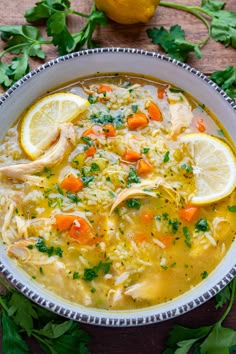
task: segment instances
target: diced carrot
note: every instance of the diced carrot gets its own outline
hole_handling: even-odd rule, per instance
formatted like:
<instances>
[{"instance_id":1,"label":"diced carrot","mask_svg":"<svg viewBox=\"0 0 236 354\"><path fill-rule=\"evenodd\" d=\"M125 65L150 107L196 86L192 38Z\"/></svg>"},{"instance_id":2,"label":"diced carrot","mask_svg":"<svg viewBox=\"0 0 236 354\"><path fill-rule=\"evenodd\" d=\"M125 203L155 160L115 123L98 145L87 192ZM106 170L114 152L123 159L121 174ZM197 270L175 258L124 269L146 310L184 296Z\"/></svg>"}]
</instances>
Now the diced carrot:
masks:
<instances>
[{"instance_id":1,"label":"diced carrot","mask_svg":"<svg viewBox=\"0 0 236 354\"><path fill-rule=\"evenodd\" d=\"M137 169L136 167L137 173L138 175L147 174L151 172L152 172L152 167L150 163L143 159L140 159L137 164Z\"/></svg>"},{"instance_id":2,"label":"diced carrot","mask_svg":"<svg viewBox=\"0 0 236 354\"><path fill-rule=\"evenodd\" d=\"M136 243L141 243L147 241L147 236L145 234L141 233L134 236L136 237L134 239Z\"/></svg>"},{"instance_id":3,"label":"diced carrot","mask_svg":"<svg viewBox=\"0 0 236 354\"><path fill-rule=\"evenodd\" d=\"M76 217L74 215L56 214L55 216L56 222L56 226L58 230L63 231L69 230L69 229L73 223Z\"/></svg>"},{"instance_id":4,"label":"diced carrot","mask_svg":"<svg viewBox=\"0 0 236 354\"><path fill-rule=\"evenodd\" d=\"M96 149L94 145L90 146L87 150L84 151L87 157L91 157L92 156L96 153Z\"/></svg>"},{"instance_id":5,"label":"diced carrot","mask_svg":"<svg viewBox=\"0 0 236 354\"><path fill-rule=\"evenodd\" d=\"M163 88L159 88L157 94L157 95L159 99L163 99L165 94L165 89Z\"/></svg>"},{"instance_id":6,"label":"diced carrot","mask_svg":"<svg viewBox=\"0 0 236 354\"><path fill-rule=\"evenodd\" d=\"M143 157L142 156L140 153L139 153L133 150L129 149L127 149L123 157L124 160L131 162L135 162Z\"/></svg>"},{"instance_id":7,"label":"diced carrot","mask_svg":"<svg viewBox=\"0 0 236 354\"><path fill-rule=\"evenodd\" d=\"M93 129L93 127L91 127L89 128L83 132L82 136L96 135L96 133Z\"/></svg>"},{"instance_id":8,"label":"diced carrot","mask_svg":"<svg viewBox=\"0 0 236 354\"><path fill-rule=\"evenodd\" d=\"M96 243L97 242L97 238L95 236L92 231L92 229L86 220L80 217L76 217L76 219L72 225L69 232L71 237L77 242L82 245L92 245Z\"/></svg>"},{"instance_id":9,"label":"diced carrot","mask_svg":"<svg viewBox=\"0 0 236 354\"><path fill-rule=\"evenodd\" d=\"M164 244L166 248L171 246L173 243L174 238L172 236L166 235L162 235L164 236L159 236L158 239Z\"/></svg>"},{"instance_id":10,"label":"diced carrot","mask_svg":"<svg viewBox=\"0 0 236 354\"><path fill-rule=\"evenodd\" d=\"M103 127L103 132L106 137L114 137L116 134L114 126L111 124L105 124Z\"/></svg>"},{"instance_id":11,"label":"diced carrot","mask_svg":"<svg viewBox=\"0 0 236 354\"><path fill-rule=\"evenodd\" d=\"M179 213L181 218L189 222L193 220L197 215L199 210L199 208L195 206L191 206L192 205L188 206L185 206L182 210L181 208Z\"/></svg>"},{"instance_id":12,"label":"diced carrot","mask_svg":"<svg viewBox=\"0 0 236 354\"><path fill-rule=\"evenodd\" d=\"M147 116L143 113L134 113L133 115L129 116L127 120L128 126L130 130L135 130L137 129L146 127L148 124L148 120Z\"/></svg>"},{"instance_id":13,"label":"diced carrot","mask_svg":"<svg viewBox=\"0 0 236 354\"><path fill-rule=\"evenodd\" d=\"M83 189L83 183L81 179L72 174L70 174L62 181L61 186L62 188L67 190L73 193L75 193Z\"/></svg>"},{"instance_id":14,"label":"diced carrot","mask_svg":"<svg viewBox=\"0 0 236 354\"><path fill-rule=\"evenodd\" d=\"M150 101L149 105L148 106L148 112L151 119L155 121L162 121L162 116L161 112L159 108L154 102Z\"/></svg>"},{"instance_id":15,"label":"diced carrot","mask_svg":"<svg viewBox=\"0 0 236 354\"><path fill-rule=\"evenodd\" d=\"M142 213L140 218L143 223L147 224L152 222L154 218L154 214L151 212L145 212L143 213Z\"/></svg>"},{"instance_id":16,"label":"diced carrot","mask_svg":"<svg viewBox=\"0 0 236 354\"><path fill-rule=\"evenodd\" d=\"M113 90L111 86L107 85L100 85L98 89L98 93L100 93L98 94L108 92Z\"/></svg>"},{"instance_id":17,"label":"diced carrot","mask_svg":"<svg viewBox=\"0 0 236 354\"><path fill-rule=\"evenodd\" d=\"M201 132L205 132L206 128L206 124L203 118L196 118L196 125L200 133Z\"/></svg>"}]
</instances>

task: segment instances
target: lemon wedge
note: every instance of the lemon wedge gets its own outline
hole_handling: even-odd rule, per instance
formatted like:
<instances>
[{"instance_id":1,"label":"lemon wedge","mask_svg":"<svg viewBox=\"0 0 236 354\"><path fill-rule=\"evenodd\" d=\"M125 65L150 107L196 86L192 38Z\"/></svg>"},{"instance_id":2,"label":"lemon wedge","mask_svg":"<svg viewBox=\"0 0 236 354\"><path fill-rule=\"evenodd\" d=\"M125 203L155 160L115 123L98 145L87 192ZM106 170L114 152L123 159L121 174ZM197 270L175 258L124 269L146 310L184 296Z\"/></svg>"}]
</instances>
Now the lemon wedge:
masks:
<instances>
[{"instance_id":1,"label":"lemon wedge","mask_svg":"<svg viewBox=\"0 0 236 354\"><path fill-rule=\"evenodd\" d=\"M25 152L33 159L35 159L39 156L44 153L47 148L55 141L59 134L59 129L61 124L72 121L76 118L88 108L89 104L87 100L77 95L70 93L55 93L42 98L30 107L23 118L21 125L20 134L21 144Z\"/></svg>"},{"instance_id":2,"label":"lemon wedge","mask_svg":"<svg viewBox=\"0 0 236 354\"><path fill-rule=\"evenodd\" d=\"M182 141L187 148L189 153L193 160L193 173L195 177L196 189L195 193L191 200L191 203L200 205L214 202L223 198L230 194L236 186L236 160L234 154L228 145L219 139L207 134L192 133L194 134L188 134L182 137Z\"/></svg>"}]
</instances>

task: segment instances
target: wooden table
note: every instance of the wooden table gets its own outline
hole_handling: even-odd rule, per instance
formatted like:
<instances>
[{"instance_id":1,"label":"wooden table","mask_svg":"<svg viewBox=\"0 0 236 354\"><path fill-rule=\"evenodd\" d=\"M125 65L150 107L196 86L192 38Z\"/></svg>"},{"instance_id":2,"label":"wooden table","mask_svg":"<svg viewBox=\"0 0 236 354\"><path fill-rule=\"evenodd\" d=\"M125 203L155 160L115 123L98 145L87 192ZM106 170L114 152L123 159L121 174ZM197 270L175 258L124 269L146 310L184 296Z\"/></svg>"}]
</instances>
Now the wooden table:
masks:
<instances>
[{"instance_id":1,"label":"wooden table","mask_svg":"<svg viewBox=\"0 0 236 354\"><path fill-rule=\"evenodd\" d=\"M158 354L162 352L165 347L165 343L168 333L173 325L177 323L195 327L210 324L219 318L222 311L214 309L214 300L212 299L200 307L190 312L175 319L149 326L132 328L105 328L86 325L80 325L84 328L92 335L92 339L90 348L93 354ZM180 11L165 8L161 7L147 25L141 24L126 26L110 22L107 27L102 27L97 30L95 34L94 39L100 47L106 46L133 47L156 51L160 50L157 46L152 44L146 33L146 28L163 26L169 28L170 25L179 24L184 28L187 34L187 39L197 42L206 36L206 29L203 24L194 17ZM221 44L211 40L203 49L204 56L201 60L197 60L192 54L190 57L188 63L206 74L209 74L216 70L223 70L229 65L236 65L236 51L231 48L226 48ZM13 25L25 23L23 15L25 10L33 6L36 1L28 0L0 0L1 25ZM88 13L91 6L91 0L72 0L72 8L79 11ZM236 304L225 322L225 326L236 329ZM70 17L70 27L72 31L78 31L81 25L78 18L74 19ZM38 354L42 353L37 344L33 341L29 341L30 349L30 354ZM54 59L57 55L55 48L46 48L48 53L47 60ZM236 11L236 0L225 0L227 4L226 8ZM197 0L189 1L185 0L172 1L185 4L200 5L201 1ZM42 63L39 60L32 62L32 69ZM3 43L0 43L0 50L3 50ZM4 91L0 89L0 93Z\"/></svg>"}]
</instances>

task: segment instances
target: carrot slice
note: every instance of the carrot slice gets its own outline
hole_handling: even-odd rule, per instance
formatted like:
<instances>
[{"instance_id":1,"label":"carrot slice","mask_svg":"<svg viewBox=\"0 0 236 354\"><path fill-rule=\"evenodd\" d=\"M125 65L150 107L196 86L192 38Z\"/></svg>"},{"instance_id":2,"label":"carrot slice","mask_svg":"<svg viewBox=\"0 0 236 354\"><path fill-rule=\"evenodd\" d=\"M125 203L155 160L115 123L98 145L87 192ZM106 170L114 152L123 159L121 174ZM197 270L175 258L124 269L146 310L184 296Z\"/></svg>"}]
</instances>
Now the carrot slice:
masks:
<instances>
[{"instance_id":1,"label":"carrot slice","mask_svg":"<svg viewBox=\"0 0 236 354\"><path fill-rule=\"evenodd\" d=\"M142 156L140 153L139 153L133 150L129 149L127 149L125 155L124 153L123 159L130 162L135 162L143 157Z\"/></svg>"},{"instance_id":2,"label":"carrot slice","mask_svg":"<svg viewBox=\"0 0 236 354\"><path fill-rule=\"evenodd\" d=\"M69 230L69 229L73 223L76 218L74 215L57 214L55 215L56 223L56 228L60 231L64 231Z\"/></svg>"},{"instance_id":3,"label":"carrot slice","mask_svg":"<svg viewBox=\"0 0 236 354\"><path fill-rule=\"evenodd\" d=\"M141 233L134 236L136 237L134 239L137 244L147 241L147 236L144 234Z\"/></svg>"},{"instance_id":4,"label":"carrot slice","mask_svg":"<svg viewBox=\"0 0 236 354\"><path fill-rule=\"evenodd\" d=\"M67 190L73 193L75 193L83 189L83 183L81 179L72 174L70 174L62 181L61 186L62 188Z\"/></svg>"},{"instance_id":5,"label":"carrot slice","mask_svg":"<svg viewBox=\"0 0 236 354\"><path fill-rule=\"evenodd\" d=\"M131 130L135 130L137 129L146 127L148 124L148 120L147 116L143 113L134 113L133 115L129 116L127 120L128 128Z\"/></svg>"},{"instance_id":6,"label":"carrot slice","mask_svg":"<svg viewBox=\"0 0 236 354\"><path fill-rule=\"evenodd\" d=\"M96 153L96 149L94 145L93 145L88 148L88 149L84 151L87 157L95 156L93 155Z\"/></svg>"},{"instance_id":7,"label":"carrot slice","mask_svg":"<svg viewBox=\"0 0 236 354\"><path fill-rule=\"evenodd\" d=\"M83 132L82 136L96 135L96 133L91 126L90 128L89 128Z\"/></svg>"},{"instance_id":8,"label":"carrot slice","mask_svg":"<svg viewBox=\"0 0 236 354\"><path fill-rule=\"evenodd\" d=\"M113 90L111 86L107 85L100 85L98 89L98 93L100 93L98 94L108 92Z\"/></svg>"},{"instance_id":9,"label":"carrot slice","mask_svg":"<svg viewBox=\"0 0 236 354\"><path fill-rule=\"evenodd\" d=\"M157 94L157 95L159 99L163 99L165 95L165 89L163 88L159 88Z\"/></svg>"},{"instance_id":10,"label":"carrot slice","mask_svg":"<svg viewBox=\"0 0 236 354\"><path fill-rule=\"evenodd\" d=\"M199 210L199 208L194 206L185 206L185 208L181 209L179 213L181 218L189 222L193 220L197 215Z\"/></svg>"},{"instance_id":11,"label":"carrot slice","mask_svg":"<svg viewBox=\"0 0 236 354\"><path fill-rule=\"evenodd\" d=\"M80 217L76 217L76 219L74 223L71 227L69 232L71 237L77 242L82 245L92 245L96 243L97 242L97 238L94 235L92 231L92 229L86 220Z\"/></svg>"},{"instance_id":12,"label":"carrot slice","mask_svg":"<svg viewBox=\"0 0 236 354\"><path fill-rule=\"evenodd\" d=\"M103 132L106 137L114 137L116 134L114 126L111 124L105 124L103 127Z\"/></svg>"},{"instance_id":13,"label":"carrot slice","mask_svg":"<svg viewBox=\"0 0 236 354\"><path fill-rule=\"evenodd\" d=\"M154 218L154 214L151 212L143 212L145 213L141 214L141 218L140 216L142 222L146 224L150 223L152 222Z\"/></svg>"},{"instance_id":14,"label":"carrot slice","mask_svg":"<svg viewBox=\"0 0 236 354\"><path fill-rule=\"evenodd\" d=\"M196 125L200 133L201 132L205 132L206 128L206 124L203 118L196 118Z\"/></svg>"},{"instance_id":15,"label":"carrot slice","mask_svg":"<svg viewBox=\"0 0 236 354\"><path fill-rule=\"evenodd\" d=\"M153 171L151 170L153 169L150 163L144 160L145 159L140 159L137 164L137 169L136 167L137 173L138 175L147 174Z\"/></svg>"},{"instance_id":16,"label":"carrot slice","mask_svg":"<svg viewBox=\"0 0 236 354\"><path fill-rule=\"evenodd\" d=\"M154 102L150 101L149 105L148 106L148 112L151 119L155 121L162 121L162 116L161 112L159 108Z\"/></svg>"},{"instance_id":17,"label":"carrot slice","mask_svg":"<svg viewBox=\"0 0 236 354\"><path fill-rule=\"evenodd\" d=\"M172 236L168 235L162 235L164 236L159 236L158 239L164 244L166 248L170 247L173 243L174 238Z\"/></svg>"}]
</instances>

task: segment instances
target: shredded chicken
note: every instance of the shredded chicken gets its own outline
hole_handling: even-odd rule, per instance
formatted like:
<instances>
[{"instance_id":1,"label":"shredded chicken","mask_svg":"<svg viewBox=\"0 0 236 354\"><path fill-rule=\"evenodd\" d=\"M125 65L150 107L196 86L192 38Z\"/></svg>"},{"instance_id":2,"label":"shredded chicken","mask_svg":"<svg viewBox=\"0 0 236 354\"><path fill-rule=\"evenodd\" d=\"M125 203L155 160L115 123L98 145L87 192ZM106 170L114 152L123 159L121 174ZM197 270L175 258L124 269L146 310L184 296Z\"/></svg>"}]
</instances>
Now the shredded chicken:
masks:
<instances>
[{"instance_id":1,"label":"shredded chicken","mask_svg":"<svg viewBox=\"0 0 236 354\"><path fill-rule=\"evenodd\" d=\"M160 278L158 274L151 274L139 282L135 284L128 287L125 292L125 295L131 296L133 298L139 300L146 300L151 301L157 298L160 292L160 282L161 284Z\"/></svg>"},{"instance_id":2,"label":"shredded chicken","mask_svg":"<svg viewBox=\"0 0 236 354\"><path fill-rule=\"evenodd\" d=\"M61 126L60 135L59 139L56 144L51 147L44 155L36 160L29 163L19 164L7 166L0 167L0 173L2 173L8 177L25 181L29 181L39 183L41 178L36 176L32 176L30 175L39 172L46 167L50 167L58 163L62 160L67 149L69 148L70 144L75 142L75 131L73 125L70 123L66 123Z\"/></svg>"},{"instance_id":3,"label":"shredded chicken","mask_svg":"<svg viewBox=\"0 0 236 354\"><path fill-rule=\"evenodd\" d=\"M33 240L27 239L29 240L21 240L16 242L8 247L8 254L9 256L17 258L18 260L22 262L26 262L30 260L31 256L31 252L28 246L32 245L36 242L32 239Z\"/></svg>"},{"instance_id":4,"label":"shredded chicken","mask_svg":"<svg viewBox=\"0 0 236 354\"><path fill-rule=\"evenodd\" d=\"M7 211L5 215L3 224L1 232L2 236L2 239L5 244L11 244L12 240L10 240L11 232L9 235L9 228L13 215L16 206L15 202L8 201L7 204Z\"/></svg>"},{"instance_id":5,"label":"shredded chicken","mask_svg":"<svg viewBox=\"0 0 236 354\"><path fill-rule=\"evenodd\" d=\"M114 202L111 209L110 214L111 214L116 207L122 202L127 199L135 196L141 198L146 195L156 198L158 198L158 195L152 190L154 190L161 186L171 195L173 199L176 198L172 195L176 195L176 191L175 190L170 184L165 181L165 179L159 176L153 180L145 180L139 184L137 185L132 186L131 188L127 188L123 190L122 191L117 197Z\"/></svg>"},{"instance_id":6,"label":"shredded chicken","mask_svg":"<svg viewBox=\"0 0 236 354\"><path fill-rule=\"evenodd\" d=\"M193 117L192 109L188 101L185 97L181 92L172 92L168 89L166 90L167 94L169 103L169 107L171 118L171 125L172 123L171 132L171 137L174 138L177 136L187 128L189 127L192 121Z\"/></svg>"}]
</instances>

